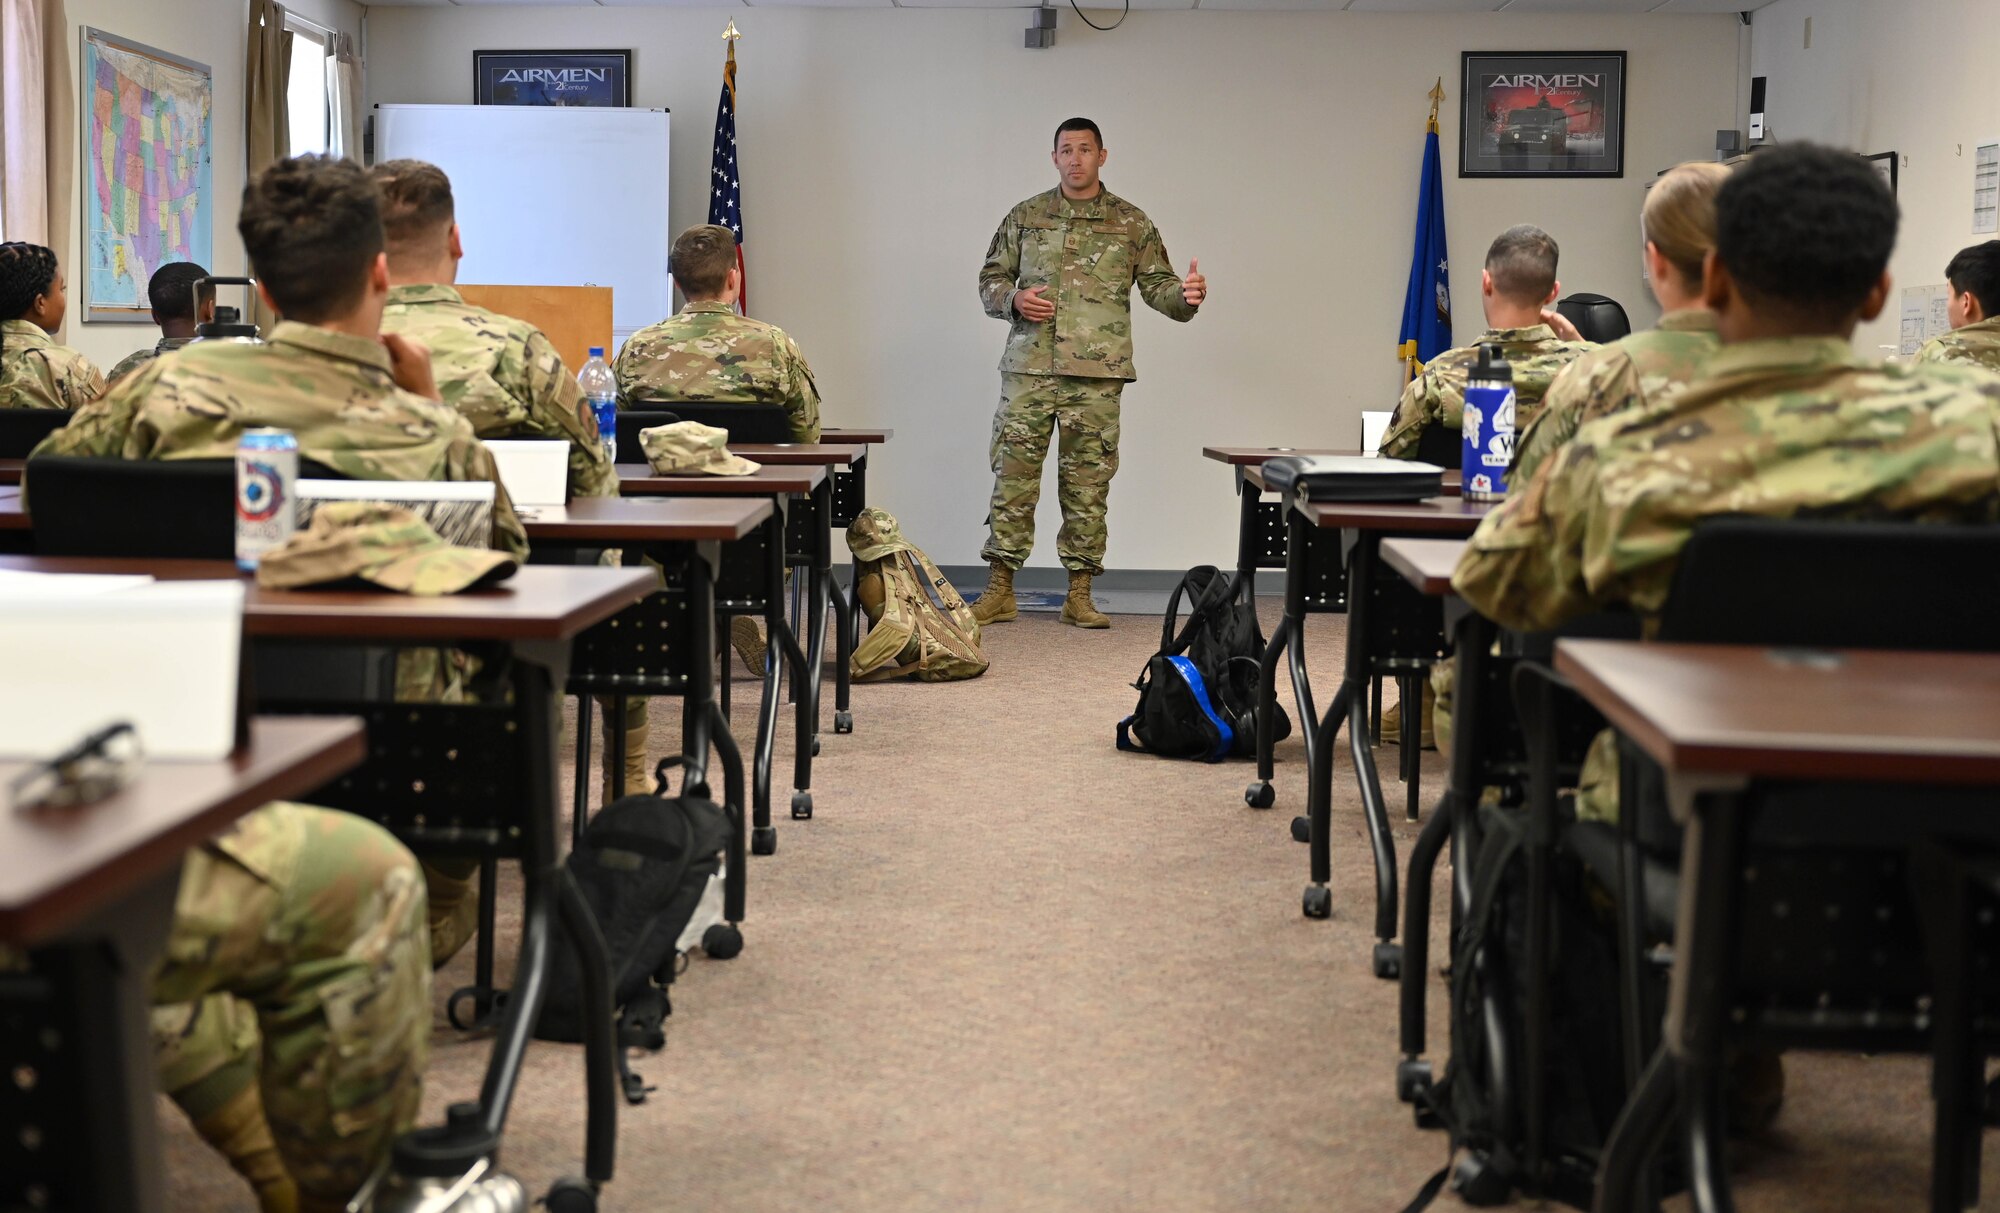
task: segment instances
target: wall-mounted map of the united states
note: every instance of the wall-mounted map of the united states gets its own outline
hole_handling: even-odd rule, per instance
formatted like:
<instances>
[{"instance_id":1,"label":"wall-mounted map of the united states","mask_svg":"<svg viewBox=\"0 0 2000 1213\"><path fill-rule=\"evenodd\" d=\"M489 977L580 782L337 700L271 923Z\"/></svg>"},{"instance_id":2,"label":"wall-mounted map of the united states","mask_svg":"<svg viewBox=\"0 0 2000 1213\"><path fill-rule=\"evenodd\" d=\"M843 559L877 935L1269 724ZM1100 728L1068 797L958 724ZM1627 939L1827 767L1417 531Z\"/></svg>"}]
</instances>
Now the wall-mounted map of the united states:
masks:
<instances>
[{"instance_id":1,"label":"wall-mounted map of the united states","mask_svg":"<svg viewBox=\"0 0 2000 1213\"><path fill-rule=\"evenodd\" d=\"M207 69L108 43L96 30L86 32L83 75L88 84L88 179L84 204L84 252L88 307L148 309L146 287L152 273L164 263L189 260L211 266L211 164L212 84Z\"/></svg>"}]
</instances>

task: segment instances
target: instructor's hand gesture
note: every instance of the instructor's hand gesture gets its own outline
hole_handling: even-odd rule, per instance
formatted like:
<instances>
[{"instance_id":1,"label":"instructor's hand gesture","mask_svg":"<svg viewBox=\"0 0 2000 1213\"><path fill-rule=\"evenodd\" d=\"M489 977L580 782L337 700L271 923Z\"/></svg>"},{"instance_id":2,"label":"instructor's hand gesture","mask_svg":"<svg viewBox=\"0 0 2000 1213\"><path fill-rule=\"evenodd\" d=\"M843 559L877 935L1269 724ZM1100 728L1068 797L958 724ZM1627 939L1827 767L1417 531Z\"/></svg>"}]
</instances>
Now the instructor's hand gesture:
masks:
<instances>
[{"instance_id":1,"label":"instructor's hand gesture","mask_svg":"<svg viewBox=\"0 0 2000 1213\"><path fill-rule=\"evenodd\" d=\"M1040 293L1048 288L1044 285L1015 292L1013 307L1022 318L1034 323L1046 322L1054 316L1056 309L1055 302L1043 299Z\"/></svg>"},{"instance_id":2,"label":"instructor's hand gesture","mask_svg":"<svg viewBox=\"0 0 2000 1213\"><path fill-rule=\"evenodd\" d=\"M1191 258L1189 272L1182 281L1184 301L1191 306L1199 307L1206 297L1206 279L1198 270L1198 258Z\"/></svg>"}]
</instances>

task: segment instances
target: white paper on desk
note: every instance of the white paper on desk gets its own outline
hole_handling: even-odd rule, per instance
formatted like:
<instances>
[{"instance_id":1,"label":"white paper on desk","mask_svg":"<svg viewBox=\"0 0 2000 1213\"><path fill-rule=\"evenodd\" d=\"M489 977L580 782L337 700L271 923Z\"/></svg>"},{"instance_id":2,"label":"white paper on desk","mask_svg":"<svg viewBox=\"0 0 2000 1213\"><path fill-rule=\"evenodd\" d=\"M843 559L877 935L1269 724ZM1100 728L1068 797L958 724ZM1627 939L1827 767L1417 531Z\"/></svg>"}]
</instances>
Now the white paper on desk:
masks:
<instances>
[{"instance_id":1,"label":"white paper on desk","mask_svg":"<svg viewBox=\"0 0 2000 1213\"><path fill-rule=\"evenodd\" d=\"M152 584L155 580L149 575L54 573L13 570L0 570L0 600L96 595L122 592Z\"/></svg>"},{"instance_id":2,"label":"white paper on desk","mask_svg":"<svg viewBox=\"0 0 2000 1213\"><path fill-rule=\"evenodd\" d=\"M500 479L518 513L524 507L562 506L566 503L569 445L565 440L488 440L483 443L493 456Z\"/></svg>"},{"instance_id":3,"label":"white paper on desk","mask_svg":"<svg viewBox=\"0 0 2000 1213\"><path fill-rule=\"evenodd\" d=\"M1393 417L1393 411L1364 410L1361 415L1362 434L1361 439L1361 453L1366 456L1373 456L1378 453L1382 438L1386 432Z\"/></svg>"},{"instance_id":4,"label":"white paper on desk","mask_svg":"<svg viewBox=\"0 0 2000 1213\"><path fill-rule=\"evenodd\" d=\"M0 595L0 758L46 759L114 721L131 721L149 759L219 760L233 749L245 586L240 581L157 582L108 593L86 589L67 594Z\"/></svg>"}]
</instances>

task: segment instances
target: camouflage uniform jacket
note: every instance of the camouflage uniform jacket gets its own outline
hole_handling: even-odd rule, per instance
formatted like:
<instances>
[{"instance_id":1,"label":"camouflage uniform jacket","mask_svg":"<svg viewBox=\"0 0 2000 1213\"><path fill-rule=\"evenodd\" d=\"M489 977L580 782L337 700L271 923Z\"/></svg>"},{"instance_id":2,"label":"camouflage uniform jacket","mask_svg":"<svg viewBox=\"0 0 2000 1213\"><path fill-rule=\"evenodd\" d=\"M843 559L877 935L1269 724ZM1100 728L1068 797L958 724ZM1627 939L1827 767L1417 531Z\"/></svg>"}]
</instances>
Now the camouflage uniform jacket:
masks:
<instances>
[{"instance_id":1,"label":"camouflage uniform jacket","mask_svg":"<svg viewBox=\"0 0 2000 1213\"><path fill-rule=\"evenodd\" d=\"M434 378L446 403L468 419L480 439L533 438L566 440L570 444L568 490L571 497L616 496L618 478L602 451L595 419L576 382L545 335L532 324L468 304L451 286L426 284L392 287L382 321L382 331L421 340L430 350Z\"/></svg>"},{"instance_id":2,"label":"camouflage uniform jacket","mask_svg":"<svg viewBox=\"0 0 2000 1213\"><path fill-rule=\"evenodd\" d=\"M1024 201L1011 210L996 231L979 274L979 292L986 314L1011 322L999 370L1008 373L1135 380L1130 294L1135 284L1149 307L1176 321L1190 321L1199 309L1185 301L1181 278L1174 272L1159 232L1141 210L1105 189L1089 200L1070 200L1057 188ZM1042 297L1057 306L1053 319L1039 324L1025 320L1012 307L1018 290L1048 286Z\"/></svg>"},{"instance_id":3,"label":"camouflage uniform jacket","mask_svg":"<svg viewBox=\"0 0 2000 1213\"><path fill-rule=\"evenodd\" d=\"M1930 340L1921 347L1915 356L1917 362L1955 362L1976 365L1989 370L2000 371L2000 317L1993 317L1960 328Z\"/></svg>"},{"instance_id":4,"label":"camouflage uniform jacket","mask_svg":"<svg viewBox=\"0 0 2000 1213\"><path fill-rule=\"evenodd\" d=\"M154 347L137 351L120 360L107 376L107 383L114 383L146 363L164 354L192 343L196 338L171 338L163 337Z\"/></svg>"},{"instance_id":5,"label":"camouflage uniform jacket","mask_svg":"<svg viewBox=\"0 0 2000 1213\"><path fill-rule=\"evenodd\" d=\"M0 408L45 408L76 409L103 394L106 382L96 367L80 352L55 344L46 332L29 320L0 320Z\"/></svg>"},{"instance_id":6,"label":"camouflage uniform jacket","mask_svg":"<svg viewBox=\"0 0 2000 1213\"><path fill-rule=\"evenodd\" d=\"M781 403L789 414L794 441L812 443L820 440L819 397L811 371L795 342L779 327L736 314L732 305L718 300L689 300L680 313L631 335L618 353L613 369L622 398L627 405L669 405L674 402Z\"/></svg>"},{"instance_id":7,"label":"camouflage uniform jacket","mask_svg":"<svg viewBox=\"0 0 2000 1213\"><path fill-rule=\"evenodd\" d=\"M1474 608L1507 629L1547 630L1596 609L1625 603L1649 619L1662 610L1682 546L1698 520L1721 514L1983 521L2000 517L2000 377L1965 367L1864 364L1844 340L1829 337L1764 340L1725 346L1711 357L1701 376L1670 403L1644 414L1593 420L1483 520L1453 576L1454 590Z\"/></svg>"},{"instance_id":8,"label":"camouflage uniform jacket","mask_svg":"<svg viewBox=\"0 0 2000 1213\"><path fill-rule=\"evenodd\" d=\"M1704 308L1690 308L1663 314L1656 330L1633 334L1580 356L1557 374L1542 399L1540 410L1519 434L1509 475L1512 482L1525 482L1542 463L1571 438L1584 422L1637 407L1649 408L1672 400L1686 385L1717 346L1714 313Z\"/></svg>"},{"instance_id":9,"label":"camouflage uniform jacket","mask_svg":"<svg viewBox=\"0 0 2000 1213\"><path fill-rule=\"evenodd\" d=\"M1463 400L1469 371L1477 363L1480 344L1499 345L1512 369L1517 433L1531 422L1550 383L1567 364L1594 347L1591 343L1563 341L1548 325L1540 324L1523 328L1488 330L1472 345L1450 349L1434 357L1406 387L1378 448L1383 455L1398 458L1413 458L1426 428L1440 424L1456 432L1462 425Z\"/></svg>"},{"instance_id":10,"label":"camouflage uniform jacket","mask_svg":"<svg viewBox=\"0 0 2000 1213\"><path fill-rule=\"evenodd\" d=\"M479 443L467 421L448 406L400 389L393 381L387 350L378 342L295 322L279 323L265 345L206 341L144 366L39 444L33 453L148 459L232 457L243 430L263 426L285 427L297 437L301 455L358 479L421 480L492 480L496 485L493 546L522 559L529 551L525 531L499 481L491 454Z\"/></svg>"}]
</instances>

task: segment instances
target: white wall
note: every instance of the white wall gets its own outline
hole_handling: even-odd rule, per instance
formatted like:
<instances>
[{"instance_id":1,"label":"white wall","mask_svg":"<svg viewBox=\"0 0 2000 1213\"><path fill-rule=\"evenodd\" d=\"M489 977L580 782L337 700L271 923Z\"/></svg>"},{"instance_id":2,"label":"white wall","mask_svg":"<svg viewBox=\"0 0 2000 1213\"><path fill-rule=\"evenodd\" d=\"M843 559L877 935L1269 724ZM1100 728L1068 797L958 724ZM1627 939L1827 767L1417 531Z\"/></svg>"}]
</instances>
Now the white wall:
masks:
<instances>
[{"instance_id":1,"label":"white wall","mask_svg":"<svg viewBox=\"0 0 2000 1213\"><path fill-rule=\"evenodd\" d=\"M1093 33L1065 12L1053 50L1023 50L1021 10L922 10L372 7L367 14L370 102L469 102L475 47L634 47L634 104L675 110L673 225L702 222L725 19L739 26L740 146L752 312L791 331L815 367L829 423L891 424L899 433L872 468L871 491L941 563L976 563L990 483L986 453L1004 327L980 313L974 278L996 224L1012 204L1055 183L1046 152L1056 122L1079 112L1100 121L1111 153L1104 179L1158 222L1177 266L1198 255L1213 295L1193 324L1181 327L1141 308L1135 326L1140 379L1126 394L1122 469L1114 486L1108 563L1119 568L1177 568L1231 557L1235 519L1228 473L1198 456L1204 443L1355 444L1361 409L1391 407L1401 380L1393 355L1411 249L1426 91L1440 75L1454 94L1461 49L1628 49L1627 177L1601 181L1462 181L1452 175L1456 117L1444 114L1447 204L1459 338L1479 331L1478 266L1490 237L1514 222L1540 222L1562 242L1564 285L1619 297L1642 325L1656 313L1639 280L1636 220L1645 181L1673 162L1712 155L1714 129L1739 126L1739 24L1735 15L1651 17L1134 12L1117 32ZM1053 492L1045 494L1035 565L1055 564ZM521 182L524 206L542 189L587 188L588 182Z\"/></svg>"},{"instance_id":2,"label":"white wall","mask_svg":"<svg viewBox=\"0 0 2000 1213\"><path fill-rule=\"evenodd\" d=\"M212 180L214 193L211 272L227 276L246 274L246 259L235 229L244 182L244 100L249 0L65 0L70 29L65 40L70 79L79 78L81 53L80 26L94 27L208 65L212 70L214 106L212 116ZM76 138L76 181L64 215L57 253L69 283L70 310L60 340L82 351L104 370L129 353L158 341L158 329L148 324L85 323L79 271L80 209L86 180L81 171L81 134ZM288 10L325 26L359 36L363 8L352 0L286 0Z\"/></svg>"},{"instance_id":3,"label":"white wall","mask_svg":"<svg viewBox=\"0 0 2000 1213\"><path fill-rule=\"evenodd\" d=\"M1992 65L2000 59L2000 5L1991 0L1781 0L1754 13L1751 46L1752 73L1766 76L1768 134L1781 141L1811 139L1869 154L1896 151L1902 158L1897 189L1903 219L1890 271L1897 287L1885 316L1856 333L1855 348L1873 355L1897 344L1900 287L1943 283L1945 263L1962 247L1994 237L1971 232L1973 145L2000 140L2000 105L1992 84ZM1811 47L1806 47L1806 20L1811 19Z\"/></svg>"}]
</instances>

